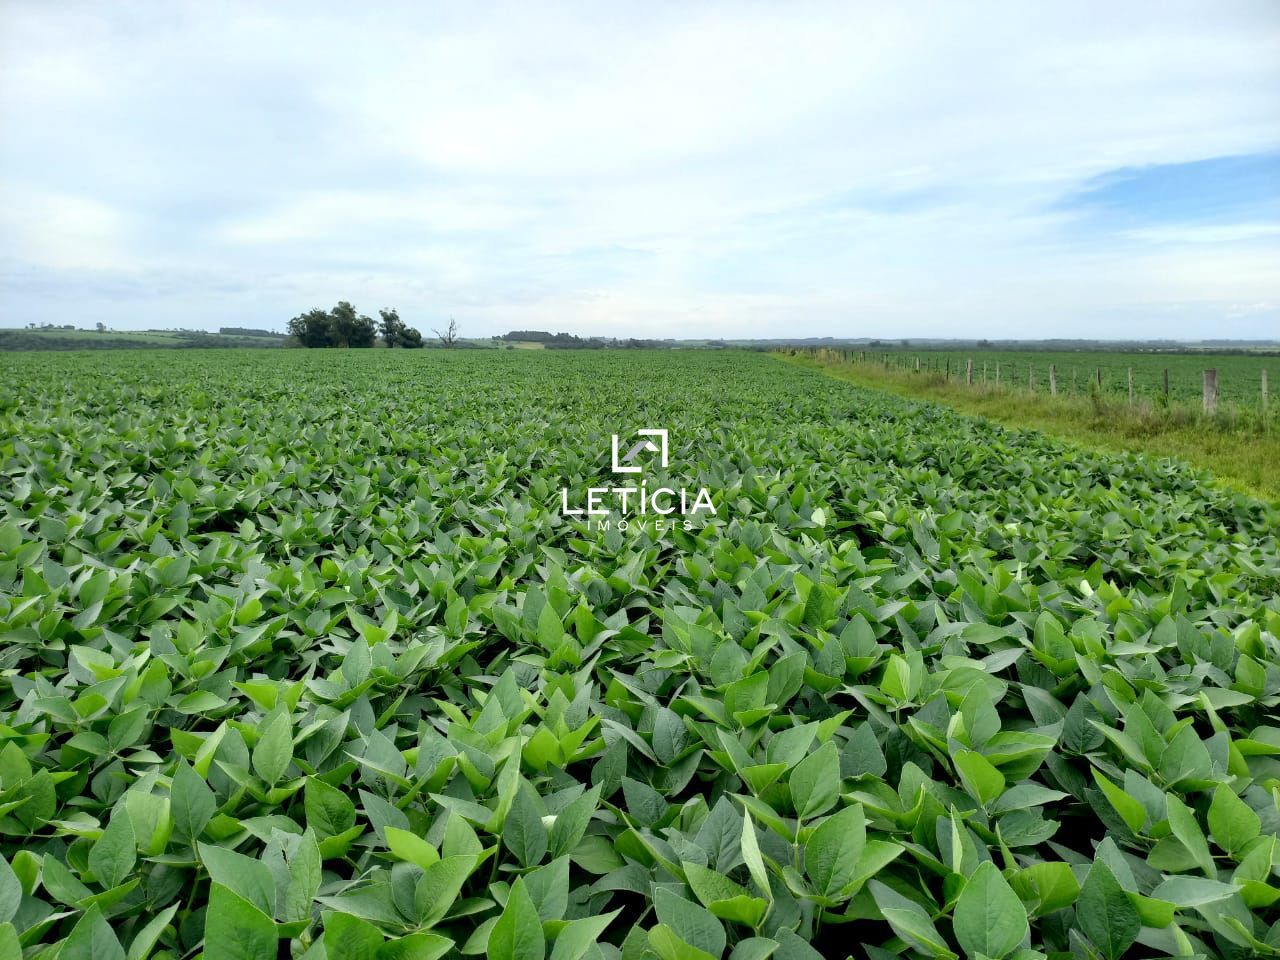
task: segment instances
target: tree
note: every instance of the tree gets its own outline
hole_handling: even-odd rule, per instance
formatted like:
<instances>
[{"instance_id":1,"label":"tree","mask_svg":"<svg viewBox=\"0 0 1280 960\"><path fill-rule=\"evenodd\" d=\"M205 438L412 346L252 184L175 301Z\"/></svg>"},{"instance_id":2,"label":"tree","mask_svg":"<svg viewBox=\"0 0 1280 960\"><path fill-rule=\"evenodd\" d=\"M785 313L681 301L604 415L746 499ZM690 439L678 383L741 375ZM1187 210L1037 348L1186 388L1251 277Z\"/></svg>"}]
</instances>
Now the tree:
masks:
<instances>
[{"instance_id":1,"label":"tree","mask_svg":"<svg viewBox=\"0 0 1280 960\"><path fill-rule=\"evenodd\" d=\"M287 327L289 336L295 339L301 346L310 348L333 347L369 348L374 345L381 326L367 316L359 314L349 301L340 301L332 310L326 311L316 308L290 320ZM399 319L398 314L393 308L380 311L382 318L381 330L385 338L390 334L388 345L421 346L420 332L405 326Z\"/></svg>"},{"instance_id":2,"label":"tree","mask_svg":"<svg viewBox=\"0 0 1280 960\"><path fill-rule=\"evenodd\" d=\"M341 301L330 312L330 328L329 345L341 347L355 347L359 348L372 347L376 337L376 328L373 320L367 316L359 315L350 302Z\"/></svg>"},{"instance_id":3,"label":"tree","mask_svg":"<svg viewBox=\"0 0 1280 960\"><path fill-rule=\"evenodd\" d=\"M289 335L293 337L303 346L309 348L330 346L331 315L318 307L289 320L287 327Z\"/></svg>"},{"instance_id":4,"label":"tree","mask_svg":"<svg viewBox=\"0 0 1280 960\"><path fill-rule=\"evenodd\" d=\"M379 311L381 317L380 332L385 345L390 349L400 345L408 346L405 342L406 325L400 320L396 308L384 308Z\"/></svg>"},{"instance_id":5,"label":"tree","mask_svg":"<svg viewBox=\"0 0 1280 960\"><path fill-rule=\"evenodd\" d=\"M106 332L106 324L100 321L96 323L96 328L97 332L101 333Z\"/></svg>"},{"instance_id":6,"label":"tree","mask_svg":"<svg viewBox=\"0 0 1280 960\"><path fill-rule=\"evenodd\" d=\"M438 329L432 330L445 348L452 348L457 343L457 327L456 320L451 317L449 323L444 333Z\"/></svg>"}]
</instances>

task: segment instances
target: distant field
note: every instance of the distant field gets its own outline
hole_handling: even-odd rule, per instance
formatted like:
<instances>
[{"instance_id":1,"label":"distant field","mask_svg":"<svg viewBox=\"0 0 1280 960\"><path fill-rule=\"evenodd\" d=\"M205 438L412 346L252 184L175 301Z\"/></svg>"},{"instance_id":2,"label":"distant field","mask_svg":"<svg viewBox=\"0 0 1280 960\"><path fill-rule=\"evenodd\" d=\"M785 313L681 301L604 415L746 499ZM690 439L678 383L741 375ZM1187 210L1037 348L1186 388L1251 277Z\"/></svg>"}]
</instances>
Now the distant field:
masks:
<instances>
[{"instance_id":1,"label":"distant field","mask_svg":"<svg viewBox=\"0 0 1280 960\"><path fill-rule=\"evenodd\" d=\"M173 333L164 333L145 331L110 331L100 333L92 330L8 329L0 329L0 337L13 338L44 338L61 340L98 342L115 340L128 341L142 345L150 343L176 343L180 341L180 335Z\"/></svg>"},{"instance_id":2,"label":"distant field","mask_svg":"<svg viewBox=\"0 0 1280 960\"><path fill-rule=\"evenodd\" d=\"M158 331L107 331L10 328L0 330L0 351L73 350L98 349L132 349L136 348L175 349L199 347L265 348L277 348L283 345L284 338L243 335L227 335L210 332Z\"/></svg>"},{"instance_id":3,"label":"distant field","mask_svg":"<svg viewBox=\"0 0 1280 960\"><path fill-rule=\"evenodd\" d=\"M1100 371L1101 392L1109 396L1128 397L1128 371L1132 369L1135 398L1158 399L1163 395L1165 373L1167 369L1171 402L1195 401L1202 397L1203 371L1207 368L1217 369L1219 400L1252 405L1260 400L1261 372L1267 370L1272 395L1280 373L1280 356L1206 353L1178 354L1083 352L981 351L865 351L866 361L884 363L887 357L889 365L912 370L918 356L922 371L949 372L952 377L964 379L967 360L972 360L974 383L995 384L998 373L1000 384L1049 391L1050 364L1056 367L1058 393L1085 397L1098 388ZM856 358L864 351L850 351Z\"/></svg>"}]
</instances>

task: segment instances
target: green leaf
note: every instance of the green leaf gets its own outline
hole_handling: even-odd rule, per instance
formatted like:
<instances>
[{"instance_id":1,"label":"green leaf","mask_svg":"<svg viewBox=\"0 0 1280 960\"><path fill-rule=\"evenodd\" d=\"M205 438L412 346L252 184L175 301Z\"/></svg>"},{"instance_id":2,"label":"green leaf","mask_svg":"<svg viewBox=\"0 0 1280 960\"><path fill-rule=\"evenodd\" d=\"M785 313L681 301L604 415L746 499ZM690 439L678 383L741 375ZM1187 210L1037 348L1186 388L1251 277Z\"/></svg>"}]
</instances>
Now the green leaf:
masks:
<instances>
[{"instance_id":1,"label":"green leaf","mask_svg":"<svg viewBox=\"0 0 1280 960\"><path fill-rule=\"evenodd\" d=\"M383 936L375 925L364 919L344 913L326 911L323 916L324 930L323 940L326 960L377 960L378 951L383 943Z\"/></svg>"},{"instance_id":2,"label":"green leaf","mask_svg":"<svg viewBox=\"0 0 1280 960\"><path fill-rule=\"evenodd\" d=\"M377 960L438 960L455 949L455 940L434 933L420 932L385 942L378 950Z\"/></svg>"},{"instance_id":3,"label":"green leaf","mask_svg":"<svg viewBox=\"0 0 1280 960\"><path fill-rule=\"evenodd\" d=\"M1193 908L1227 899L1240 891L1237 886L1210 879L1185 876L1176 876L1167 878L1152 890L1151 896L1156 899L1168 901L1184 908Z\"/></svg>"},{"instance_id":4,"label":"green leaf","mask_svg":"<svg viewBox=\"0 0 1280 960\"><path fill-rule=\"evenodd\" d=\"M869 888L877 908L896 934L908 943L930 956L950 960L956 956L948 947L946 941L939 933L930 915L921 905L899 893L880 881L870 880Z\"/></svg>"},{"instance_id":5,"label":"green leaf","mask_svg":"<svg viewBox=\"0 0 1280 960\"><path fill-rule=\"evenodd\" d=\"M466 880L474 869L476 861L474 855L459 855L444 858L428 867L418 882L415 893L415 903L421 926L431 927L443 918L454 903Z\"/></svg>"},{"instance_id":6,"label":"green leaf","mask_svg":"<svg viewBox=\"0 0 1280 960\"><path fill-rule=\"evenodd\" d=\"M1173 834L1185 847L1208 878L1216 878L1216 869L1205 837L1191 809L1175 795L1167 794L1167 810L1169 824Z\"/></svg>"},{"instance_id":7,"label":"green leaf","mask_svg":"<svg viewBox=\"0 0 1280 960\"><path fill-rule=\"evenodd\" d=\"M1017 948L1029 934L1028 918L1022 903L995 865L989 861L984 861L967 881L955 907L953 925L957 939L969 957L984 956L999 960Z\"/></svg>"},{"instance_id":8,"label":"green leaf","mask_svg":"<svg viewBox=\"0 0 1280 960\"><path fill-rule=\"evenodd\" d=\"M580 960L590 948L599 942L605 930L609 925L622 911L616 910L609 914L571 920L562 927L556 936L550 960Z\"/></svg>"},{"instance_id":9,"label":"green leaf","mask_svg":"<svg viewBox=\"0 0 1280 960\"><path fill-rule=\"evenodd\" d=\"M682 864L688 884L700 902L717 918L743 924L754 928L759 924L769 906L766 900L752 896L748 890L722 874L693 862L685 861Z\"/></svg>"},{"instance_id":10,"label":"green leaf","mask_svg":"<svg viewBox=\"0 0 1280 960\"><path fill-rule=\"evenodd\" d=\"M287 920L303 920L309 916L313 902L322 882L322 867L320 851L313 831L309 826L300 837L294 852L289 861L289 882L285 897L284 915Z\"/></svg>"},{"instance_id":11,"label":"green leaf","mask_svg":"<svg viewBox=\"0 0 1280 960\"><path fill-rule=\"evenodd\" d=\"M968 793L985 806L995 800L1003 793L1005 786L1005 777L983 755L971 750L956 751L953 757L954 763Z\"/></svg>"},{"instance_id":12,"label":"green leaf","mask_svg":"<svg viewBox=\"0 0 1280 960\"><path fill-rule=\"evenodd\" d=\"M6 859L0 855L0 923L12 920L17 913L22 900L23 894L22 884Z\"/></svg>"},{"instance_id":13,"label":"green leaf","mask_svg":"<svg viewBox=\"0 0 1280 960\"><path fill-rule=\"evenodd\" d=\"M278 943L276 926L270 918L252 904L217 882L211 885L205 925L206 935L204 950L205 960L276 960Z\"/></svg>"},{"instance_id":14,"label":"green leaf","mask_svg":"<svg viewBox=\"0 0 1280 960\"><path fill-rule=\"evenodd\" d=\"M715 957L722 956L727 940L723 926L710 912L701 906L681 897L664 887L659 887L655 893L654 906L659 922L668 927L684 942Z\"/></svg>"},{"instance_id":15,"label":"green leaf","mask_svg":"<svg viewBox=\"0 0 1280 960\"><path fill-rule=\"evenodd\" d=\"M511 888L505 908L489 935L486 953L491 960L543 960L545 953L545 939L541 920L522 879L517 879Z\"/></svg>"},{"instance_id":16,"label":"green leaf","mask_svg":"<svg viewBox=\"0 0 1280 960\"><path fill-rule=\"evenodd\" d=\"M97 904L93 904L83 914L62 945L58 953L59 960L125 960L126 954L110 925L104 918L101 910Z\"/></svg>"},{"instance_id":17,"label":"green leaf","mask_svg":"<svg viewBox=\"0 0 1280 960\"><path fill-rule=\"evenodd\" d=\"M861 805L851 805L824 820L812 833L805 846L805 871L814 883L815 890L824 897L835 898L850 885L858 874L858 864L866 842L865 817Z\"/></svg>"},{"instance_id":18,"label":"green leaf","mask_svg":"<svg viewBox=\"0 0 1280 960\"><path fill-rule=\"evenodd\" d=\"M757 886L758 890L767 897L772 897L768 876L760 849L750 813L744 811L741 841L741 855L751 877Z\"/></svg>"},{"instance_id":19,"label":"green leaf","mask_svg":"<svg viewBox=\"0 0 1280 960\"><path fill-rule=\"evenodd\" d=\"M354 825L356 816L354 803L342 792L320 780L307 778L304 794L304 811L307 824L313 828L318 839L322 840L345 833Z\"/></svg>"},{"instance_id":20,"label":"green leaf","mask_svg":"<svg viewBox=\"0 0 1280 960\"><path fill-rule=\"evenodd\" d=\"M1216 787L1207 815L1209 830L1216 844L1234 857L1238 856L1250 842L1261 834L1261 822L1260 817L1226 785L1221 784Z\"/></svg>"},{"instance_id":21,"label":"green leaf","mask_svg":"<svg viewBox=\"0 0 1280 960\"><path fill-rule=\"evenodd\" d=\"M201 842L197 845L200 858L214 883L220 885L252 905L267 917L274 915L276 900L276 884L270 868L262 862L229 849Z\"/></svg>"},{"instance_id":22,"label":"green leaf","mask_svg":"<svg viewBox=\"0 0 1280 960\"><path fill-rule=\"evenodd\" d=\"M989 808L991 815L996 816L1013 811L1027 809L1051 803L1064 798L1067 794L1033 783L1021 783L1010 788L1001 794Z\"/></svg>"},{"instance_id":23,"label":"green leaf","mask_svg":"<svg viewBox=\"0 0 1280 960\"><path fill-rule=\"evenodd\" d=\"M1014 875L1012 885L1023 901L1031 905L1032 916L1041 916L1072 905L1078 897L1080 887L1069 865L1063 862L1052 861L1032 864Z\"/></svg>"},{"instance_id":24,"label":"green leaf","mask_svg":"<svg viewBox=\"0 0 1280 960\"><path fill-rule=\"evenodd\" d=\"M718 960L720 959L683 941L674 930L667 925L659 923L647 932L649 945L661 960Z\"/></svg>"},{"instance_id":25,"label":"green leaf","mask_svg":"<svg viewBox=\"0 0 1280 960\"><path fill-rule=\"evenodd\" d=\"M1135 834L1141 831L1146 821L1146 811L1142 803L1114 784L1097 769L1093 768L1092 772L1095 780L1108 801Z\"/></svg>"},{"instance_id":26,"label":"green leaf","mask_svg":"<svg viewBox=\"0 0 1280 960\"><path fill-rule=\"evenodd\" d=\"M170 923L182 904L174 903L150 919L143 928L135 934L126 954L126 960L146 960L165 929Z\"/></svg>"},{"instance_id":27,"label":"green leaf","mask_svg":"<svg viewBox=\"0 0 1280 960\"><path fill-rule=\"evenodd\" d=\"M275 785L284 774L293 759L292 728L288 718L284 713L278 713L267 725L252 752L252 763L254 769L268 785Z\"/></svg>"},{"instance_id":28,"label":"green leaf","mask_svg":"<svg viewBox=\"0 0 1280 960\"><path fill-rule=\"evenodd\" d=\"M136 861L137 847L131 819L122 809L109 816L107 827L89 852L89 866L95 876L103 887L110 888L120 885L129 875Z\"/></svg>"},{"instance_id":29,"label":"green leaf","mask_svg":"<svg viewBox=\"0 0 1280 960\"><path fill-rule=\"evenodd\" d=\"M834 742L829 740L817 750L798 763L791 772L789 782L793 806L800 818L807 819L821 814L835 804L841 787L840 762L839 753Z\"/></svg>"},{"instance_id":30,"label":"green leaf","mask_svg":"<svg viewBox=\"0 0 1280 960\"><path fill-rule=\"evenodd\" d=\"M503 825L502 835L503 843L517 858L523 867L530 867L540 863L548 849L548 834L541 818L541 814L533 788L526 782L522 781Z\"/></svg>"},{"instance_id":31,"label":"green leaf","mask_svg":"<svg viewBox=\"0 0 1280 960\"><path fill-rule=\"evenodd\" d=\"M185 760L180 758L173 779L171 793L171 811L175 827L180 836L192 841L198 839L216 811L217 805L215 794L200 776Z\"/></svg>"},{"instance_id":32,"label":"green leaf","mask_svg":"<svg viewBox=\"0 0 1280 960\"><path fill-rule=\"evenodd\" d=\"M1080 892L1076 907L1076 922L1079 929L1107 960L1117 960L1137 938L1141 927L1141 920L1138 912L1108 866L1103 861L1094 861Z\"/></svg>"},{"instance_id":33,"label":"green leaf","mask_svg":"<svg viewBox=\"0 0 1280 960\"><path fill-rule=\"evenodd\" d=\"M569 857L565 856L529 872L523 878L530 896L533 901L541 919L545 922L562 920L568 907L569 883Z\"/></svg>"},{"instance_id":34,"label":"green leaf","mask_svg":"<svg viewBox=\"0 0 1280 960\"><path fill-rule=\"evenodd\" d=\"M557 813L551 828L549 840L549 854L554 858L570 853L582 838L598 805L601 789L597 786L592 788L573 800Z\"/></svg>"},{"instance_id":35,"label":"green leaf","mask_svg":"<svg viewBox=\"0 0 1280 960\"><path fill-rule=\"evenodd\" d=\"M405 862L414 864L425 870L440 860L439 851L424 839L409 831L388 825L384 830L388 848L396 857Z\"/></svg>"},{"instance_id":36,"label":"green leaf","mask_svg":"<svg viewBox=\"0 0 1280 960\"><path fill-rule=\"evenodd\" d=\"M899 703L907 703L913 699L918 689L918 684L907 661L897 654L892 654L887 661L880 685L880 689L886 696Z\"/></svg>"}]
</instances>

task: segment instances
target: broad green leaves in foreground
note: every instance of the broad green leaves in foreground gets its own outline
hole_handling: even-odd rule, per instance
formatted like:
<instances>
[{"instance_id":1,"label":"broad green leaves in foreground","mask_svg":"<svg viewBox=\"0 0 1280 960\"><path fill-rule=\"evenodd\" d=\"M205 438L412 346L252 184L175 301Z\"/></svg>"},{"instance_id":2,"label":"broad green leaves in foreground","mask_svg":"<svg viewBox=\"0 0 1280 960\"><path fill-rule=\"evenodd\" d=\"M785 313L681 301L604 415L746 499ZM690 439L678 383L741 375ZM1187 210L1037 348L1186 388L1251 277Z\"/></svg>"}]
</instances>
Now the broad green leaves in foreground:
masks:
<instances>
[{"instance_id":1,"label":"broad green leaves in foreground","mask_svg":"<svg viewBox=\"0 0 1280 960\"><path fill-rule=\"evenodd\" d=\"M1214 490L1177 466L1095 454L862 390L753 354L439 352L379 355L282 352L6 356L0 396L0 957L135 960L162 957L430 960L437 957L586 958L1038 957L1273 956L1280 953L1280 557L1275 509ZM671 431L670 466L646 465L648 483L709 488L717 514L686 529L637 524L626 532L560 516L560 490L610 485L610 437L657 425Z\"/></svg>"}]
</instances>

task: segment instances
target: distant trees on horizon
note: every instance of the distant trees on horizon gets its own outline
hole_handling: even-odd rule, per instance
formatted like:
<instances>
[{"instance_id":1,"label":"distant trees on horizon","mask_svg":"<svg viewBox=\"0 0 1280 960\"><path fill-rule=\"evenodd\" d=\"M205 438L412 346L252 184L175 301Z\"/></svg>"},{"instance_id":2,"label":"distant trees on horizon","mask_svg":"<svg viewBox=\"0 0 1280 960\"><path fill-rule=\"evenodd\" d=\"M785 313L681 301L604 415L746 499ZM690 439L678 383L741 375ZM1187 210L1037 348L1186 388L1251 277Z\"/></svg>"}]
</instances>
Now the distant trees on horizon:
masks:
<instances>
[{"instance_id":1,"label":"distant trees on horizon","mask_svg":"<svg viewBox=\"0 0 1280 960\"><path fill-rule=\"evenodd\" d=\"M551 333L547 331L531 330L513 330L505 334L492 337L494 341L512 343L522 342L531 343L541 343L547 349L598 349L615 348L638 349L657 349L675 347L675 340L657 340L630 338L583 337L565 332Z\"/></svg>"},{"instance_id":2,"label":"distant trees on horizon","mask_svg":"<svg viewBox=\"0 0 1280 960\"><path fill-rule=\"evenodd\" d=\"M262 328L230 327L219 327L218 334L226 336L265 337L274 338L281 338L287 335L275 331L267 330Z\"/></svg>"},{"instance_id":3,"label":"distant trees on horizon","mask_svg":"<svg viewBox=\"0 0 1280 960\"><path fill-rule=\"evenodd\" d=\"M317 307L287 321L288 334L302 347L311 348L337 347L342 348L372 348L380 334L387 348L420 348L424 345L421 334L417 329L403 324L395 308L380 309L381 322L359 313L349 301L341 301L328 312Z\"/></svg>"}]
</instances>

